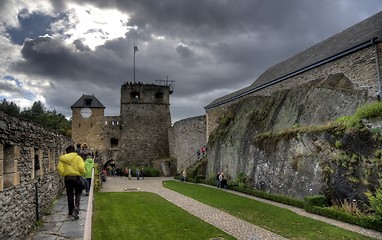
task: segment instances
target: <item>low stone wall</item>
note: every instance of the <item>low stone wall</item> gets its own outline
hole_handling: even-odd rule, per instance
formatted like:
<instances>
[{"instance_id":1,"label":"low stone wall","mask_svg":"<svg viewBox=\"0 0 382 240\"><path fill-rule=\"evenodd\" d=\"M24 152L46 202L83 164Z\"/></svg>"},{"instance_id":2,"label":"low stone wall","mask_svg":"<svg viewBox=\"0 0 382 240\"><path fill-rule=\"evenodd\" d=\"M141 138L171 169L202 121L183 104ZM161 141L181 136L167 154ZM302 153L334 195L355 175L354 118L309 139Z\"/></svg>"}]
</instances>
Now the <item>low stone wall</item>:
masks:
<instances>
[{"instance_id":1,"label":"low stone wall","mask_svg":"<svg viewBox=\"0 0 382 240\"><path fill-rule=\"evenodd\" d=\"M56 170L56 166L58 162L58 156L62 155L69 144L73 144L71 139L55 133L47 131L38 125L30 123L8 115L0 111L0 213L0 239L23 239L32 232L36 225L37 220L43 216L43 214L48 212L50 207L60 193L61 194L64 187L63 178L58 175Z\"/></svg>"}]
</instances>

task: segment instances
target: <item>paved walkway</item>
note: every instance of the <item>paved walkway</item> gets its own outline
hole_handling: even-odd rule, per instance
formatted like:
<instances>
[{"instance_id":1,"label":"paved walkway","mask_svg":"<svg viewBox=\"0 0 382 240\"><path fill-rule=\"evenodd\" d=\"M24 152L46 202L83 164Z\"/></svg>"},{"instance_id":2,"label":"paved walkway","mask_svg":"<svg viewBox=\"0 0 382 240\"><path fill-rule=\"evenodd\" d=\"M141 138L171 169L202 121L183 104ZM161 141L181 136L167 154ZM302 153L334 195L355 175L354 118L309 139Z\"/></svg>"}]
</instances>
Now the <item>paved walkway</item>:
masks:
<instances>
[{"instance_id":1,"label":"paved walkway","mask_svg":"<svg viewBox=\"0 0 382 240\"><path fill-rule=\"evenodd\" d=\"M84 236L84 227L86 218L86 214L88 202L88 196L83 195L81 198L80 205L79 219L75 220L74 221L73 217L68 215L68 207L67 203L66 192L63 192L62 196L56 201L50 215L43 217L43 227L39 228L36 232L27 238L29 240L82 240Z\"/></svg>"},{"instance_id":2,"label":"paved walkway","mask_svg":"<svg viewBox=\"0 0 382 240\"><path fill-rule=\"evenodd\" d=\"M282 237L216 209L173 191L163 187L161 183L164 180L171 180L174 178L147 178L140 180L133 179L129 181L126 177L108 177L106 182L104 182L101 191L106 192L139 191L145 191L155 193L187 211L233 236L238 239L249 240L257 240L264 239L268 240L279 239L286 239ZM76 240L83 239L84 235L84 226L85 222L88 197L83 196L81 200L80 220L74 220L67 216L67 207L65 193L57 202L52 210L52 214L44 218L44 227L40 228L29 240ZM246 195L232 191L230 192L281 207L289 209L301 215L312 218L356 232L361 233L367 236L377 239L382 239L382 233L330 219L308 213L301 209L286 205Z\"/></svg>"}]
</instances>

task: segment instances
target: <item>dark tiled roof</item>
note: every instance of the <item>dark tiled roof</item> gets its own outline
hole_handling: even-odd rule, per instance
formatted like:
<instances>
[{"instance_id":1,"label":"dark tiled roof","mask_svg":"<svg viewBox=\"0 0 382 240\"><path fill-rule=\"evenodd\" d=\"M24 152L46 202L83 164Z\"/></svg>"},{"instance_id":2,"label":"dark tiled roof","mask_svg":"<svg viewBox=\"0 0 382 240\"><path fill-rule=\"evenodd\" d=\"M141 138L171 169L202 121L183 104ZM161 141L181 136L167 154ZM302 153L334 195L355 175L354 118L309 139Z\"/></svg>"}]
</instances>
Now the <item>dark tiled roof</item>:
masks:
<instances>
[{"instance_id":1,"label":"dark tiled roof","mask_svg":"<svg viewBox=\"0 0 382 240\"><path fill-rule=\"evenodd\" d=\"M85 94L79 98L71 107L71 109L76 108L90 107L91 108L105 108L105 106L93 95L85 95Z\"/></svg>"},{"instance_id":2,"label":"dark tiled roof","mask_svg":"<svg viewBox=\"0 0 382 240\"><path fill-rule=\"evenodd\" d=\"M215 100L205 107L207 109L226 103L245 95L256 91L275 83L285 80L293 76L346 55L371 45L375 41L382 41L382 11L376 14L317 44L300 53L273 66L268 69L256 80L248 87L244 88Z\"/></svg>"}]
</instances>

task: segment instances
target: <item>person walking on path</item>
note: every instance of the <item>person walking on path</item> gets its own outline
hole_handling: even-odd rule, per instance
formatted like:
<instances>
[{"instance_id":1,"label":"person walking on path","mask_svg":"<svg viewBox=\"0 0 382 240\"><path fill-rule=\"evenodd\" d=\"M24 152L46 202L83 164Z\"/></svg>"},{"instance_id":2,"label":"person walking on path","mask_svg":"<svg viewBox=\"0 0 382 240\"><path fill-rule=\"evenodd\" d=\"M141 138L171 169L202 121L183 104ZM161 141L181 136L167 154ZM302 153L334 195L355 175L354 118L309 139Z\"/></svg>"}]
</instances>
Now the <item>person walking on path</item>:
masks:
<instances>
[{"instance_id":1,"label":"person walking on path","mask_svg":"<svg viewBox=\"0 0 382 240\"><path fill-rule=\"evenodd\" d=\"M136 174L137 180L139 180L140 174L140 172L138 168L136 170Z\"/></svg>"},{"instance_id":2,"label":"person walking on path","mask_svg":"<svg viewBox=\"0 0 382 240\"><path fill-rule=\"evenodd\" d=\"M91 150L89 148L87 144L88 143L83 143L81 146L81 150L80 155L83 159L85 161L87 156L89 155L93 156L93 154Z\"/></svg>"},{"instance_id":3,"label":"person walking on path","mask_svg":"<svg viewBox=\"0 0 382 240\"><path fill-rule=\"evenodd\" d=\"M182 181L186 181L187 179L187 173L185 169L182 171Z\"/></svg>"},{"instance_id":4,"label":"person walking on path","mask_svg":"<svg viewBox=\"0 0 382 240\"><path fill-rule=\"evenodd\" d=\"M82 190L83 189L79 181L78 177L83 175L85 172L85 165L83 160L75 151L74 145L71 145L66 148L66 154L59 157L59 161L57 166L57 170L60 176L63 176L67 195L68 207L69 215L73 216L74 219L78 219L79 210L80 206L80 201Z\"/></svg>"},{"instance_id":5,"label":"person walking on path","mask_svg":"<svg viewBox=\"0 0 382 240\"><path fill-rule=\"evenodd\" d=\"M86 178L88 184L87 185L86 192L86 196L88 196L90 191L92 176L92 171L94 167L94 161L91 155L89 155L86 157L85 164L85 173L84 177Z\"/></svg>"},{"instance_id":6,"label":"person walking on path","mask_svg":"<svg viewBox=\"0 0 382 240\"><path fill-rule=\"evenodd\" d=\"M144 169L142 166L140 173L140 174L142 178L143 181L144 177Z\"/></svg>"},{"instance_id":7,"label":"person walking on path","mask_svg":"<svg viewBox=\"0 0 382 240\"><path fill-rule=\"evenodd\" d=\"M79 156L81 152L81 143L77 143L76 148L76 150L75 150Z\"/></svg>"},{"instance_id":8,"label":"person walking on path","mask_svg":"<svg viewBox=\"0 0 382 240\"><path fill-rule=\"evenodd\" d=\"M220 179L220 172L218 172L216 176L217 189L218 188L222 187L221 186L221 183L219 177Z\"/></svg>"},{"instance_id":9,"label":"person walking on path","mask_svg":"<svg viewBox=\"0 0 382 240\"><path fill-rule=\"evenodd\" d=\"M224 188L227 186L223 186L224 182L224 174L225 173L221 172L218 179L219 180L219 184L220 188Z\"/></svg>"}]
</instances>

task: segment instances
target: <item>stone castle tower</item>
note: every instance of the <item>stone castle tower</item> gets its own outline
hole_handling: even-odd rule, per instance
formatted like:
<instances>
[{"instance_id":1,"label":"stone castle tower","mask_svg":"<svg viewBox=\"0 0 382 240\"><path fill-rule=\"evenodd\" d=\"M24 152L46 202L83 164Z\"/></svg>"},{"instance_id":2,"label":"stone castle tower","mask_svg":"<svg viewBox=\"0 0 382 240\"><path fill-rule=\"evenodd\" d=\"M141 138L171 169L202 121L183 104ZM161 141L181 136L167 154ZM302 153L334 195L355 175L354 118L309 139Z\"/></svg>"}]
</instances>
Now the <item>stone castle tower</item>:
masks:
<instances>
[{"instance_id":1,"label":"stone castle tower","mask_svg":"<svg viewBox=\"0 0 382 240\"><path fill-rule=\"evenodd\" d=\"M71 106L72 112L72 138L75 143L81 143L85 142L98 153L98 162L103 163L114 161L117 166L122 168L126 166L152 166L154 161L160 158L169 156L169 143L168 130L171 126L171 118L169 105L170 95L172 92L171 86L167 84L161 85L137 83L126 83L121 86L120 116L104 116L104 105L93 95L84 95Z\"/></svg>"},{"instance_id":2,"label":"stone castle tower","mask_svg":"<svg viewBox=\"0 0 382 240\"><path fill-rule=\"evenodd\" d=\"M169 104L170 95L172 92L171 88L168 84L164 85L145 84L137 83L128 83L121 86L121 108L120 112L121 126L121 152L118 159L130 164L140 166L151 166L154 160L164 157L169 156L169 149L168 130L171 126L171 120Z\"/></svg>"},{"instance_id":3,"label":"stone castle tower","mask_svg":"<svg viewBox=\"0 0 382 240\"><path fill-rule=\"evenodd\" d=\"M75 143L86 143L91 146L100 150L104 150L105 146L103 135L104 116L104 112L105 106L93 95L83 95L71 106L72 112L72 138Z\"/></svg>"}]
</instances>

